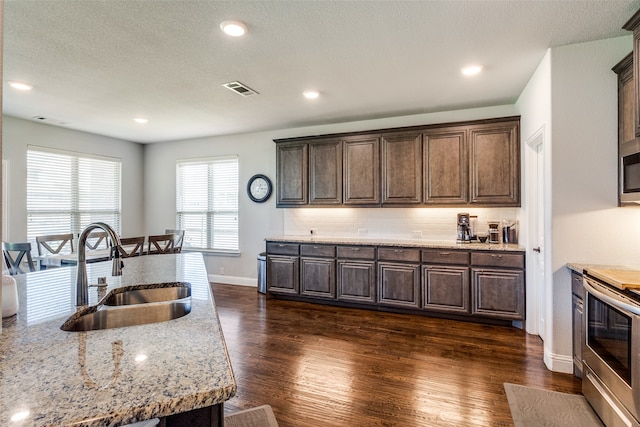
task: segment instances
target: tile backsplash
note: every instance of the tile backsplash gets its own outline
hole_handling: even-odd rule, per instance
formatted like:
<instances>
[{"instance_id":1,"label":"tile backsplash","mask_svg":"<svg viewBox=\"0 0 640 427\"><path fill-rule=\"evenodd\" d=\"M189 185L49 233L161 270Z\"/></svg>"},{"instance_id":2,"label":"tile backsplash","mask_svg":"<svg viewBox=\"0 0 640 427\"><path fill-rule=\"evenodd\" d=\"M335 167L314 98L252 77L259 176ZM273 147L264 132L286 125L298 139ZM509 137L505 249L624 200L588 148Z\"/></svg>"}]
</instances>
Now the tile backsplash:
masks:
<instances>
[{"instance_id":1,"label":"tile backsplash","mask_svg":"<svg viewBox=\"0 0 640 427\"><path fill-rule=\"evenodd\" d=\"M317 236L384 238L437 240L456 240L456 222L458 213L465 212L478 217L478 233L487 233L487 221L509 219L518 219L522 208L360 208L301 208L299 209L284 209L284 230L286 235L312 235L311 230Z\"/></svg>"}]
</instances>

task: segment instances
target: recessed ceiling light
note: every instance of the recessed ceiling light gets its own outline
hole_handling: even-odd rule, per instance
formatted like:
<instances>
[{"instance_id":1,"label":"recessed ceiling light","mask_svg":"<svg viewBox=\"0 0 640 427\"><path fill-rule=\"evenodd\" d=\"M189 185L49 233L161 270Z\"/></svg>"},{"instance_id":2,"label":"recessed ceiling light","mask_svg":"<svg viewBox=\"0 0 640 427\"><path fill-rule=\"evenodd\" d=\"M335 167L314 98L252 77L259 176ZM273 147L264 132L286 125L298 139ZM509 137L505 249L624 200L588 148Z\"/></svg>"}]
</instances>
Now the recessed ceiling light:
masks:
<instances>
[{"instance_id":1,"label":"recessed ceiling light","mask_svg":"<svg viewBox=\"0 0 640 427\"><path fill-rule=\"evenodd\" d=\"M144 124L148 122L148 120L147 118L139 117L135 117L133 120L138 123L140 124Z\"/></svg>"},{"instance_id":2,"label":"recessed ceiling light","mask_svg":"<svg viewBox=\"0 0 640 427\"><path fill-rule=\"evenodd\" d=\"M220 27L226 34L231 36L236 37L242 36L247 33L248 30L246 25L242 22L238 21L229 20L221 23Z\"/></svg>"},{"instance_id":3,"label":"recessed ceiling light","mask_svg":"<svg viewBox=\"0 0 640 427\"><path fill-rule=\"evenodd\" d=\"M28 91L32 89L34 87L33 86L28 84L14 81L10 81L9 84L9 85L15 89L24 91Z\"/></svg>"},{"instance_id":4,"label":"recessed ceiling light","mask_svg":"<svg viewBox=\"0 0 640 427\"><path fill-rule=\"evenodd\" d=\"M308 99L315 99L319 97L319 92L314 90L308 90L303 92L303 96L304 96Z\"/></svg>"},{"instance_id":5,"label":"recessed ceiling light","mask_svg":"<svg viewBox=\"0 0 640 427\"><path fill-rule=\"evenodd\" d=\"M475 75L481 72L482 70L482 66L480 65L472 65L464 67L461 70L462 74L469 76Z\"/></svg>"}]
</instances>

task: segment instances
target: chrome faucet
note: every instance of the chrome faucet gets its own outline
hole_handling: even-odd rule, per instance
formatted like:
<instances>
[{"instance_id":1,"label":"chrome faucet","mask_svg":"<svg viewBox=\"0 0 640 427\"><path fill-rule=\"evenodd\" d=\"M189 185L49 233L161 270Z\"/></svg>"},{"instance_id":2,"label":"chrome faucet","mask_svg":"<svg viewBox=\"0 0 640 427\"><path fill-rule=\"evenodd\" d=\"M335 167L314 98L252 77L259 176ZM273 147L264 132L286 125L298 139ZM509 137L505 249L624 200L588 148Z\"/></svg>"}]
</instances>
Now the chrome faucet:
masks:
<instances>
[{"instance_id":1,"label":"chrome faucet","mask_svg":"<svg viewBox=\"0 0 640 427\"><path fill-rule=\"evenodd\" d=\"M80 235L78 242L78 256L77 271L76 294L76 306L88 305L88 283L86 267L86 241L91 231L98 228L106 232L109 236L113 244L114 258L113 256L112 276L118 276L122 275L122 265L118 248L121 244L119 237L112 227L105 223L101 222L98 222L89 224Z\"/></svg>"}]
</instances>

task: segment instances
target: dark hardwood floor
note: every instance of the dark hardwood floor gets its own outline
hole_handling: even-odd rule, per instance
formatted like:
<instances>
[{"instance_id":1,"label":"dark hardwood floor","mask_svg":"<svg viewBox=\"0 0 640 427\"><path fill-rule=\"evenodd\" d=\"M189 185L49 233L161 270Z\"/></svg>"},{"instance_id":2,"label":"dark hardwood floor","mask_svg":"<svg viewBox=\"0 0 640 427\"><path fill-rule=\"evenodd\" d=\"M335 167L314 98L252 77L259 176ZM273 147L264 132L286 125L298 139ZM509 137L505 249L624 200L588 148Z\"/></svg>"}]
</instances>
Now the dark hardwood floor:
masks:
<instances>
[{"instance_id":1,"label":"dark hardwood floor","mask_svg":"<svg viewBox=\"0 0 640 427\"><path fill-rule=\"evenodd\" d=\"M225 414L264 404L271 405L280 427L429 426L513 426L503 384L507 382L569 393L580 393L581 383L571 375L551 372L544 366L542 340L515 328L485 325L411 315L396 314L269 299L249 287L213 284L212 288L238 386L237 395L225 403Z\"/></svg>"}]
</instances>

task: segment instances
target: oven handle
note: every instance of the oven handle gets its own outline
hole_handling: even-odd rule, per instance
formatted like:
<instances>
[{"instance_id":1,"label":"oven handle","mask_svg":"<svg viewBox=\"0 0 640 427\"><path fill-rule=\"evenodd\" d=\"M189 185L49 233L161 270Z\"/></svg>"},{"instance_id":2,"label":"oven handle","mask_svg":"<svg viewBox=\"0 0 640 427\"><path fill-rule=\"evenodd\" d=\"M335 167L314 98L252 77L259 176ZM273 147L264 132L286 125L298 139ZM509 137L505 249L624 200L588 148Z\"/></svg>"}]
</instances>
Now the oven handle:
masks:
<instances>
[{"instance_id":1,"label":"oven handle","mask_svg":"<svg viewBox=\"0 0 640 427\"><path fill-rule=\"evenodd\" d=\"M589 280L585 277L583 284L588 292L593 294L602 300L610 304L610 305L633 314L640 316L640 307L629 304L605 294L591 285Z\"/></svg>"}]
</instances>

